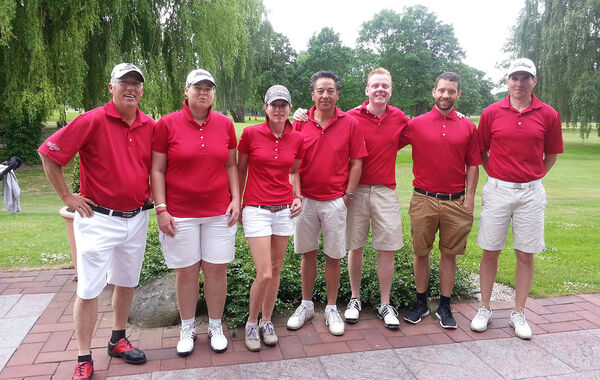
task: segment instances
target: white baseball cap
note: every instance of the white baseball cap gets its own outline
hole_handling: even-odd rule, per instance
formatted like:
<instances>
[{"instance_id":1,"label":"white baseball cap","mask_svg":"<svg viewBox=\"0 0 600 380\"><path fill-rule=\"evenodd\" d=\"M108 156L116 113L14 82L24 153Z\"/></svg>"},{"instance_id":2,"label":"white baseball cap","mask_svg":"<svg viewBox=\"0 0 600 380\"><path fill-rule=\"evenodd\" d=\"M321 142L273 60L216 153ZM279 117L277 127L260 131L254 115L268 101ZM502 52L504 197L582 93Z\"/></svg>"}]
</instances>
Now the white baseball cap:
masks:
<instances>
[{"instance_id":1,"label":"white baseball cap","mask_svg":"<svg viewBox=\"0 0 600 380\"><path fill-rule=\"evenodd\" d=\"M534 63L530 59L524 58L520 58L511 62L509 68L507 72L507 77L517 72L526 72L536 77L536 68Z\"/></svg>"},{"instance_id":2,"label":"white baseball cap","mask_svg":"<svg viewBox=\"0 0 600 380\"><path fill-rule=\"evenodd\" d=\"M291 96L288 89L284 86L280 85L273 85L267 90L264 101L265 101L265 104L270 104L276 100L284 100L291 104Z\"/></svg>"},{"instance_id":3,"label":"white baseball cap","mask_svg":"<svg viewBox=\"0 0 600 380\"><path fill-rule=\"evenodd\" d=\"M141 71L138 67L133 64L129 63L121 63L114 66L114 67L111 73L111 83L120 78L131 72L134 72L140 75L142 83L144 81L144 77Z\"/></svg>"},{"instance_id":4,"label":"white baseball cap","mask_svg":"<svg viewBox=\"0 0 600 380\"><path fill-rule=\"evenodd\" d=\"M190 86L202 81L206 80L210 82L216 87L216 84L214 79L212 75L207 71L203 69L198 69L191 71L188 75L186 81L186 87Z\"/></svg>"}]
</instances>

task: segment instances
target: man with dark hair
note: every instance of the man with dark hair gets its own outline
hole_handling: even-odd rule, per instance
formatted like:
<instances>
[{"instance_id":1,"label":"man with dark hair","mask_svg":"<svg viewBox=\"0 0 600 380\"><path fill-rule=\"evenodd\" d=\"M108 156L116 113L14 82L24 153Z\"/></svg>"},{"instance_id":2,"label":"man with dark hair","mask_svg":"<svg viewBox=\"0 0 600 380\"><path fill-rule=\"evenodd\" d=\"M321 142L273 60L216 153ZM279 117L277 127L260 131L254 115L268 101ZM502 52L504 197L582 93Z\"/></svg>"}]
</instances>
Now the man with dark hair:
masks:
<instances>
[{"instance_id":1,"label":"man with dark hair","mask_svg":"<svg viewBox=\"0 0 600 380\"><path fill-rule=\"evenodd\" d=\"M125 331L135 288L138 283L144 254L148 221L147 209L151 208L149 178L151 162L151 146L154 121L139 110L138 105L143 93L144 76L134 64L122 63L114 67L108 89L112 96L111 101L103 106L82 114L47 139L38 150L48 179L63 202L75 211L74 228L77 251L77 294L73 313L78 349L78 359L73 379L90 379L93 373L93 363L90 349L93 331L97 318L97 298L108 283L115 285L112 299L113 315L113 330L108 343L108 355L123 358L127 364L141 364L147 361L142 351L132 346L126 336ZM62 169L78 151L80 156L81 194L73 194L69 191L62 174Z\"/></svg>"},{"instance_id":2,"label":"man with dark hair","mask_svg":"<svg viewBox=\"0 0 600 380\"><path fill-rule=\"evenodd\" d=\"M484 332L492 319L490 298L498 267L498 258L504 246L509 225L512 219L513 245L517 261L515 281L516 296L514 309L511 313L509 323L514 329L517 336L522 339L532 339L532 332L525 318L524 309L534 275L534 254L544 250L544 215L546 203L546 194L541 180L550 170L563 150L562 132L560 114L550 106L540 101L532 92L537 82L535 63L528 59L522 58L511 62L506 83L510 94L506 98L487 107L482 113L478 131L483 166L488 174L488 181L482 190L482 208L477 243L483 250L480 266L481 307L471 323L471 330Z\"/></svg>"},{"instance_id":3,"label":"man with dark hair","mask_svg":"<svg viewBox=\"0 0 600 380\"><path fill-rule=\"evenodd\" d=\"M439 268L441 293L440 302L436 314L443 328L455 329L457 325L450 308L450 301L456 273L456 255L464 254L473 219L474 197L478 179L478 166L481 162L476 135L476 127L470 120L458 117L454 109L454 104L461 94L461 84L459 75L452 72L446 72L437 77L432 93L435 103L431 111L409 121L402 134L400 146L412 144L414 190L409 209L414 256L414 273L417 296L417 300L413 307L404 317L405 321L415 324L421 321L421 317L429 314L427 295L430 272L429 256L438 231L441 256Z\"/></svg>"},{"instance_id":4,"label":"man with dark hair","mask_svg":"<svg viewBox=\"0 0 600 380\"><path fill-rule=\"evenodd\" d=\"M368 154L356 120L336 107L341 84L338 76L328 71L319 71L310 78L309 84L314 104L308 111L308 122L294 121L294 128L304 136L304 156L299 168L303 209L297 220L294 240L295 250L302 255L301 271L302 287L302 302L287 322L288 329L295 330L300 328L314 315L314 306L312 298L317 272L317 255L319 244L319 233L323 234L323 248L326 259L325 277L327 290L327 305L325 310L326 324L333 335L344 335L345 327L336 307L340 276L340 259L345 256L346 212L361 174L362 158Z\"/></svg>"}]
</instances>

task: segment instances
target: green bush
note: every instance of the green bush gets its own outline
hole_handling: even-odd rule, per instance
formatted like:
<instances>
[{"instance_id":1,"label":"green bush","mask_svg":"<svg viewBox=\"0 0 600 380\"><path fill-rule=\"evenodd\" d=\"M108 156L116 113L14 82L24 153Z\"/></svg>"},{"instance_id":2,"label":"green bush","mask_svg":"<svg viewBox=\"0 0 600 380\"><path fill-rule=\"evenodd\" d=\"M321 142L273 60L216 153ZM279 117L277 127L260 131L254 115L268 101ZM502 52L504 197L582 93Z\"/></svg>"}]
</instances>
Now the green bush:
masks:
<instances>
[{"instance_id":1,"label":"green bush","mask_svg":"<svg viewBox=\"0 0 600 380\"><path fill-rule=\"evenodd\" d=\"M158 278L171 271L165 264L161 249L161 245L159 239L159 230L156 223L156 219L152 214L149 223L146 244L146 250L140 276L140 286L155 278Z\"/></svg>"},{"instance_id":2,"label":"green bush","mask_svg":"<svg viewBox=\"0 0 600 380\"><path fill-rule=\"evenodd\" d=\"M236 256L234 261L229 264L227 272L228 279L227 298L224 317L231 328L243 325L248 318L249 298L250 288L255 277L255 269L249 247L240 226L236 239ZM301 256L293 251L293 239L291 237L282 269L279 293L275 306L275 312L286 312L298 305L301 300L301 283L300 268ZM416 296L412 265L413 256L409 240L405 242L405 247L395 252L395 273L392 287L391 300L392 306L403 307L413 304ZM377 273L377 251L372 248L369 237L364 255L364 266L361 290L361 300L364 307L372 308L379 304L379 285ZM141 283L162 275L168 271L162 257L156 224L154 220L150 223L145 260L142 269ZM325 261L324 255L318 254L318 271L313 298L316 303L326 303L326 291L324 275ZM439 254L431 253L431 273L429 287L429 294L434 299L439 297ZM347 258L341 261L342 268L338 300L343 303L350 299L351 292L347 268ZM458 266L454 294L469 294L473 289L467 273ZM204 299L201 285L201 298Z\"/></svg>"},{"instance_id":3,"label":"green bush","mask_svg":"<svg viewBox=\"0 0 600 380\"><path fill-rule=\"evenodd\" d=\"M5 144L2 155L7 159L13 156L17 156L21 158L29 165L38 164L41 160L37 153L37 149L41 142L43 125L40 119L27 112L23 112L20 119L7 119L1 124L0 133Z\"/></svg>"}]
</instances>

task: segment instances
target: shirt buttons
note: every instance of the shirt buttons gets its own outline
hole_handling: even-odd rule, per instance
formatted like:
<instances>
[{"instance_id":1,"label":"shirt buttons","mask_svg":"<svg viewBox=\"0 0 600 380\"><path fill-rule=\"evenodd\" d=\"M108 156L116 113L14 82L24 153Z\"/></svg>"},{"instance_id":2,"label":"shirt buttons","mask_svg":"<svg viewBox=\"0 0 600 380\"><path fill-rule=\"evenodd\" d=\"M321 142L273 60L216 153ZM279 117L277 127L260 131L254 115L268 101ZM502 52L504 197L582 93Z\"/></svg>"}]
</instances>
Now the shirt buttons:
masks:
<instances>
[{"instance_id":1,"label":"shirt buttons","mask_svg":"<svg viewBox=\"0 0 600 380\"><path fill-rule=\"evenodd\" d=\"M201 139L205 138L203 137L205 136L201 136Z\"/></svg>"},{"instance_id":2,"label":"shirt buttons","mask_svg":"<svg viewBox=\"0 0 600 380\"><path fill-rule=\"evenodd\" d=\"M274 141L277 143L278 143L278 140Z\"/></svg>"},{"instance_id":3,"label":"shirt buttons","mask_svg":"<svg viewBox=\"0 0 600 380\"><path fill-rule=\"evenodd\" d=\"M518 125L522 125L522 121L521 123L519 120Z\"/></svg>"},{"instance_id":4,"label":"shirt buttons","mask_svg":"<svg viewBox=\"0 0 600 380\"><path fill-rule=\"evenodd\" d=\"M206 144L201 144L201 147L204 147L205 145Z\"/></svg>"},{"instance_id":5,"label":"shirt buttons","mask_svg":"<svg viewBox=\"0 0 600 380\"><path fill-rule=\"evenodd\" d=\"M278 151L277 147L276 149L275 147L275 151Z\"/></svg>"},{"instance_id":6,"label":"shirt buttons","mask_svg":"<svg viewBox=\"0 0 600 380\"><path fill-rule=\"evenodd\" d=\"M134 140L131 138L128 140L131 142Z\"/></svg>"},{"instance_id":7,"label":"shirt buttons","mask_svg":"<svg viewBox=\"0 0 600 380\"><path fill-rule=\"evenodd\" d=\"M203 131L202 127L201 129L200 127L199 131Z\"/></svg>"},{"instance_id":8,"label":"shirt buttons","mask_svg":"<svg viewBox=\"0 0 600 380\"><path fill-rule=\"evenodd\" d=\"M445 128L447 126L444 125L441 127Z\"/></svg>"},{"instance_id":9,"label":"shirt buttons","mask_svg":"<svg viewBox=\"0 0 600 380\"><path fill-rule=\"evenodd\" d=\"M442 136L445 136L445 133L443 133Z\"/></svg>"},{"instance_id":10,"label":"shirt buttons","mask_svg":"<svg viewBox=\"0 0 600 380\"><path fill-rule=\"evenodd\" d=\"M279 158L277 157L279 156L275 156L275 159Z\"/></svg>"}]
</instances>

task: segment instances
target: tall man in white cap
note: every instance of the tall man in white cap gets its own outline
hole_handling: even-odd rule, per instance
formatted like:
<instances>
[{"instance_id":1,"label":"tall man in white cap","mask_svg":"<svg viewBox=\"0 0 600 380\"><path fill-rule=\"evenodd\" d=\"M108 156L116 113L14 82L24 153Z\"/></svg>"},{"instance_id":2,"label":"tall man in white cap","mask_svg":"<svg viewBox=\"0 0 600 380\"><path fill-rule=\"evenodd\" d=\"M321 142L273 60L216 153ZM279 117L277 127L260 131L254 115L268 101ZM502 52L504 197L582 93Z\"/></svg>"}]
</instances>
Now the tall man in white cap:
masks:
<instances>
[{"instance_id":1,"label":"tall man in white cap","mask_svg":"<svg viewBox=\"0 0 600 380\"><path fill-rule=\"evenodd\" d=\"M77 248L77 296L74 308L74 319L79 355L73 379L90 379L93 373L93 364L90 348L93 331L97 318L97 298L108 283L115 285L112 300L113 314L113 332L108 344L108 354L112 357L119 357L131 364L143 364L147 359L142 351L132 346L125 334L126 327L135 287L138 283L145 247L148 218L147 209L151 208L149 182L152 134L155 121L140 111L138 105L143 93L144 76L139 68L129 63L120 63L113 68L108 89L112 96L111 102L83 114L47 139L38 150L47 176L57 194L66 205L76 211L74 222L75 237ZM69 190L63 176L62 169L79 151L81 194L73 194Z\"/></svg>"},{"instance_id":2,"label":"tall man in white cap","mask_svg":"<svg viewBox=\"0 0 600 380\"><path fill-rule=\"evenodd\" d=\"M512 219L513 245L517 260L515 283L516 296L514 309L511 314L509 322L518 337L531 340L532 332L523 313L534 275L534 254L544 250L544 212L546 204L546 194L541 180L549 171L557 160L557 155L563 152L563 145L560 115L552 107L540 101L532 92L537 82L535 63L523 57L511 62L506 83L510 92L506 98L487 107L482 114L478 129L482 162L489 178L482 191L482 207L477 244L484 250L480 265L480 282L482 305L471 324L471 330L483 332L492 320L490 298L498 267L498 258L504 246L509 224Z\"/></svg>"}]
</instances>

